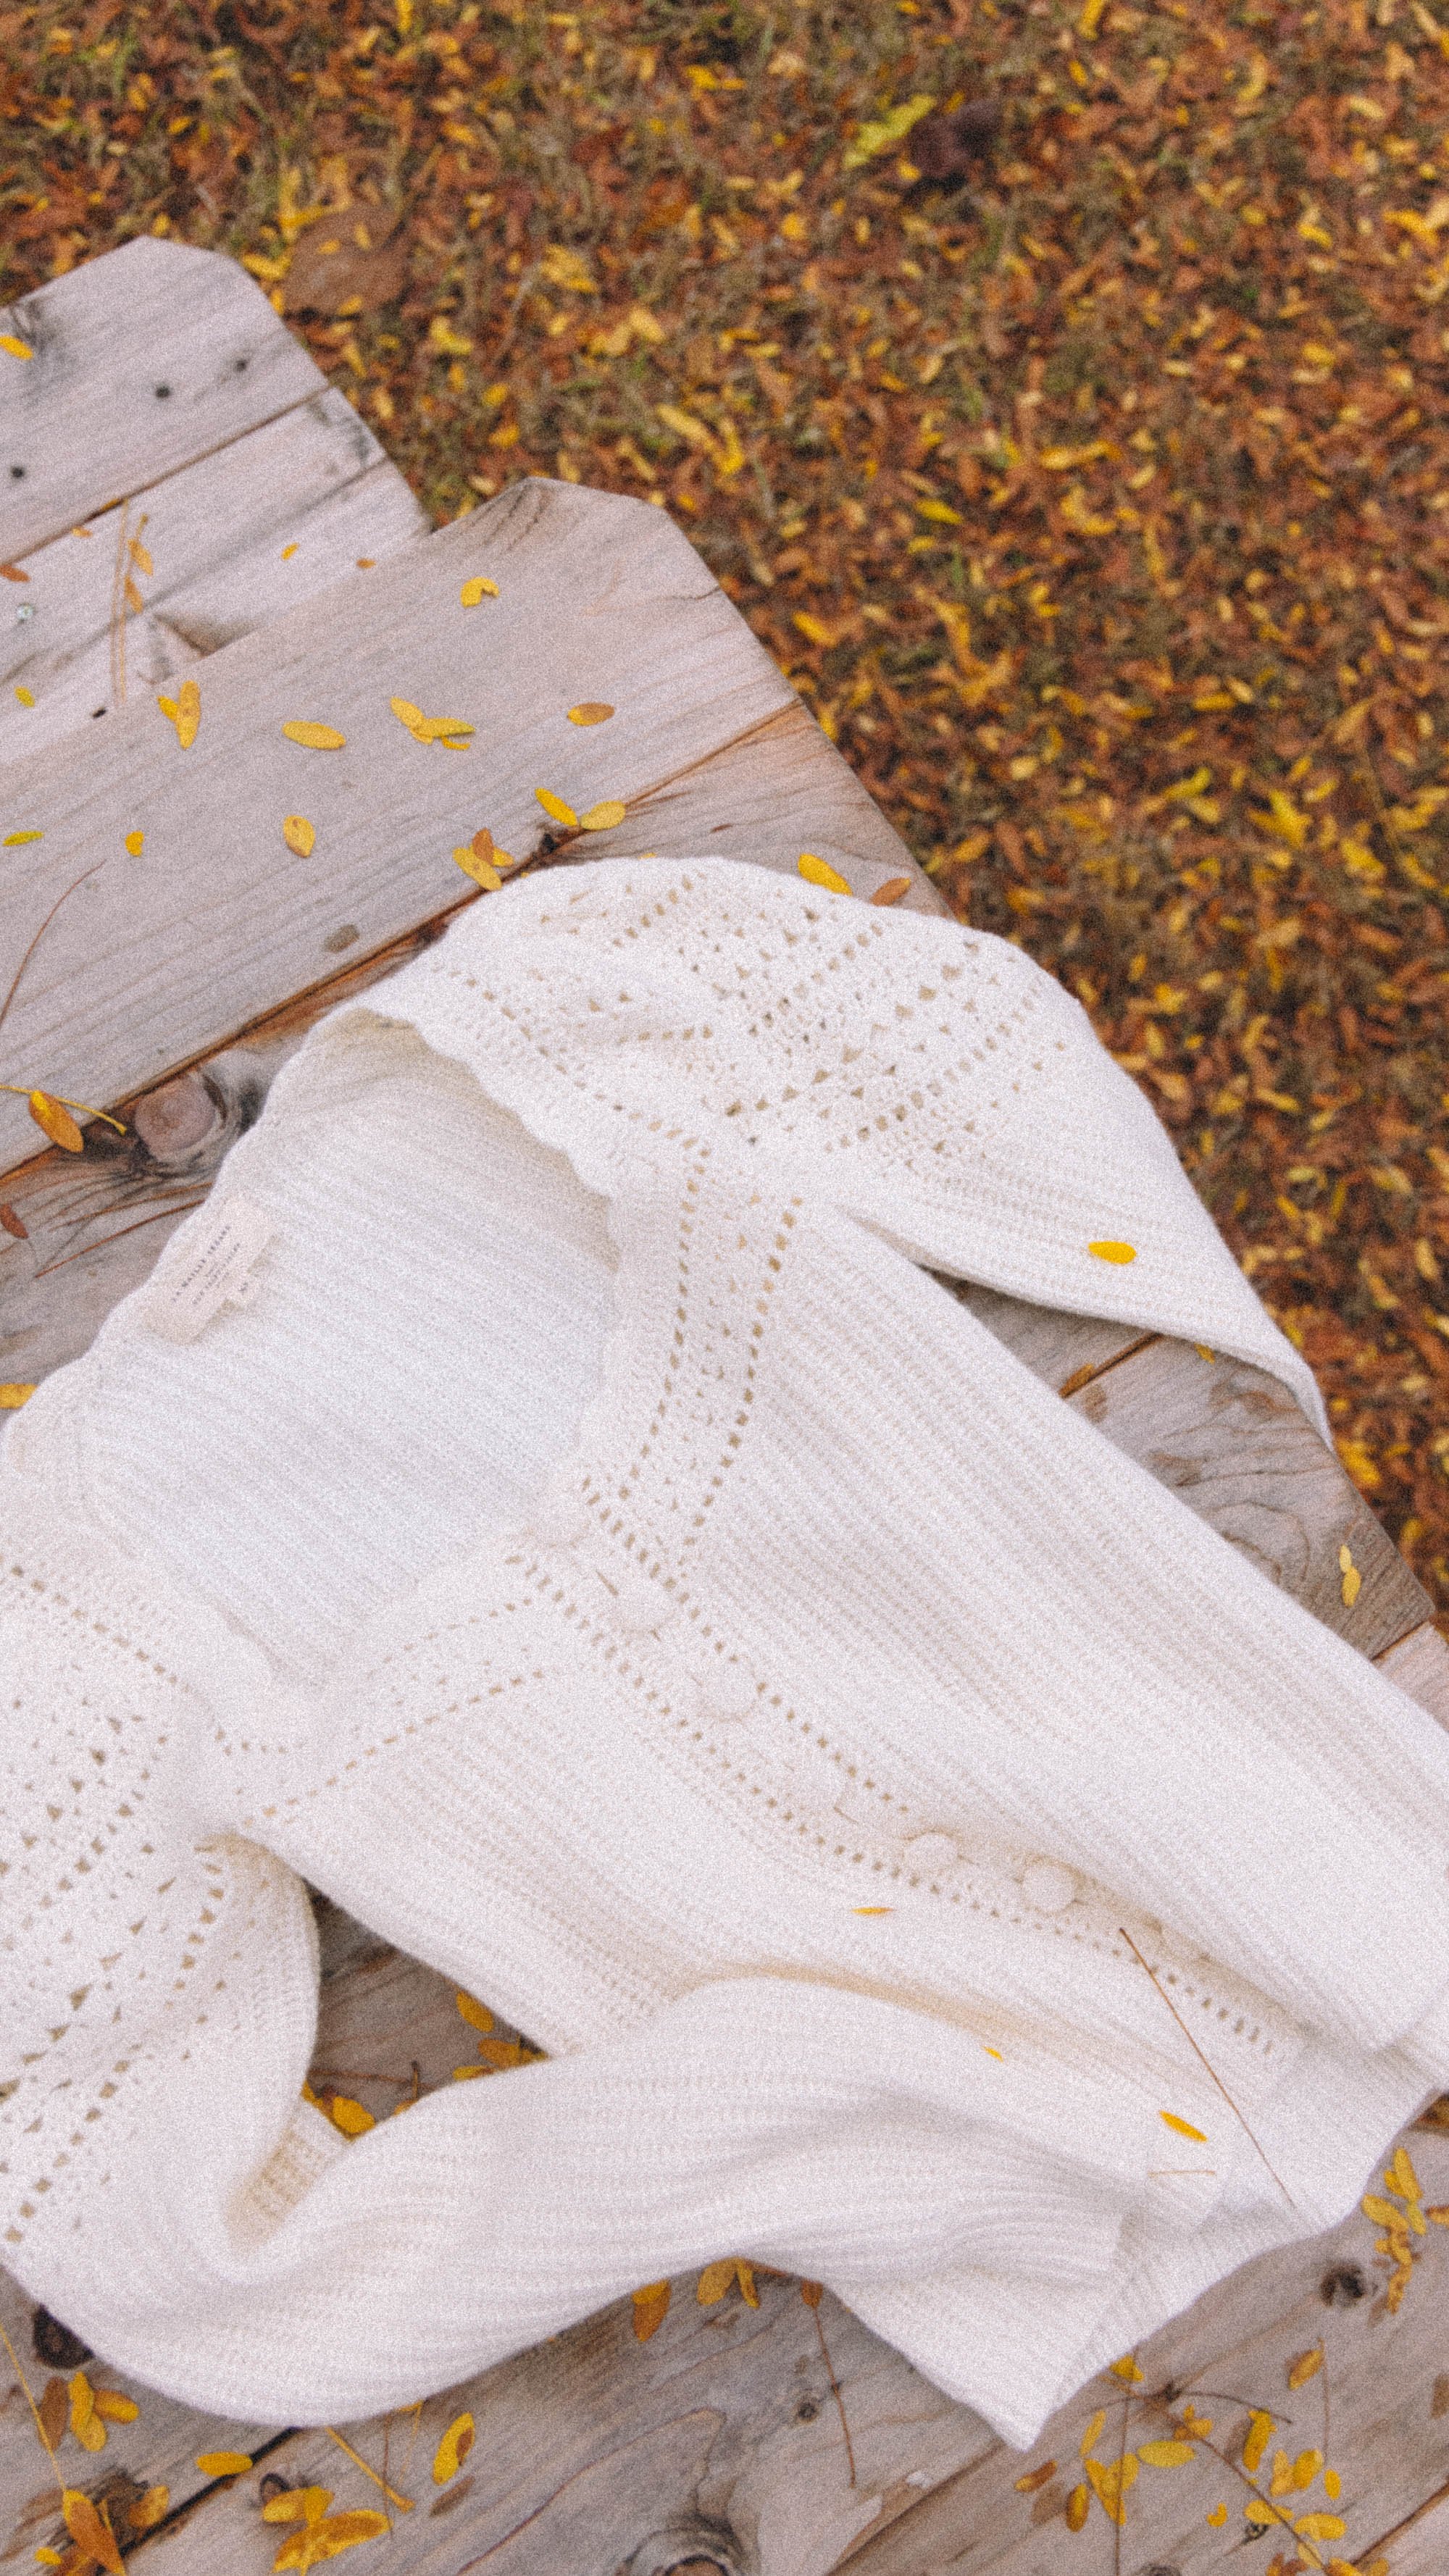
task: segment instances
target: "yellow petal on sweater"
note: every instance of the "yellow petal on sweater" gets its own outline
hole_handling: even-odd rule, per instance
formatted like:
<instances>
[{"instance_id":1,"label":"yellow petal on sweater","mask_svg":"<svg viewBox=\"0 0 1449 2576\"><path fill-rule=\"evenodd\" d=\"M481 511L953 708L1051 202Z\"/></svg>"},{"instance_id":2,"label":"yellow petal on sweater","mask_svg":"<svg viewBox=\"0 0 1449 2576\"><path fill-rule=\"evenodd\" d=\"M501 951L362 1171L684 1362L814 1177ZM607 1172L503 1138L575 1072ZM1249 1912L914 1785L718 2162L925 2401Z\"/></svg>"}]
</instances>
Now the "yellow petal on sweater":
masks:
<instances>
[{"instance_id":1,"label":"yellow petal on sweater","mask_svg":"<svg viewBox=\"0 0 1449 2576\"><path fill-rule=\"evenodd\" d=\"M62 2489L63 2515L68 2533L79 2549L113 2576L125 2576L124 2563L112 2528L88 2496L78 2490Z\"/></svg>"},{"instance_id":2,"label":"yellow petal on sweater","mask_svg":"<svg viewBox=\"0 0 1449 2576\"><path fill-rule=\"evenodd\" d=\"M287 846L296 854L305 857L311 854L316 838L315 828L306 817L294 814L284 817L282 825L282 836Z\"/></svg>"},{"instance_id":3,"label":"yellow petal on sweater","mask_svg":"<svg viewBox=\"0 0 1449 2576\"><path fill-rule=\"evenodd\" d=\"M800 876L811 884L839 894L850 895L853 891L847 880L826 861L815 854L807 851L800 854L797 860L797 869Z\"/></svg>"},{"instance_id":4,"label":"yellow petal on sweater","mask_svg":"<svg viewBox=\"0 0 1449 2576\"><path fill-rule=\"evenodd\" d=\"M604 800L588 808L579 818L581 828L587 831L609 830L616 827L626 819L627 809L625 804L618 800Z\"/></svg>"},{"instance_id":5,"label":"yellow petal on sweater","mask_svg":"<svg viewBox=\"0 0 1449 2576\"><path fill-rule=\"evenodd\" d=\"M253 2465L251 2455L233 2451L220 2450L197 2455L196 2467L205 2477L216 2478L242 2475Z\"/></svg>"},{"instance_id":6,"label":"yellow petal on sweater","mask_svg":"<svg viewBox=\"0 0 1449 2576\"><path fill-rule=\"evenodd\" d=\"M1136 1247L1124 1242L1110 1239L1103 1239L1089 1242L1087 1249L1092 1256L1115 1265L1127 1265L1137 1258Z\"/></svg>"},{"instance_id":7,"label":"yellow petal on sweater","mask_svg":"<svg viewBox=\"0 0 1449 2576\"><path fill-rule=\"evenodd\" d=\"M1177 2115L1161 2109L1158 2116L1169 2129L1195 2142L1207 2143L1207 2134Z\"/></svg>"},{"instance_id":8,"label":"yellow petal on sweater","mask_svg":"<svg viewBox=\"0 0 1449 2576\"><path fill-rule=\"evenodd\" d=\"M579 828L579 817L567 803L550 790L538 788L534 791L538 802L550 819L569 829Z\"/></svg>"},{"instance_id":9,"label":"yellow petal on sweater","mask_svg":"<svg viewBox=\"0 0 1449 2576\"><path fill-rule=\"evenodd\" d=\"M461 604L467 607L478 605L484 597L496 597L500 595L498 585L488 577L479 575L471 578L463 584L460 593Z\"/></svg>"},{"instance_id":10,"label":"yellow petal on sweater","mask_svg":"<svg viewBox=\"0 0 1449 2576\"><path fill-rule=\"evenodd\" d=\"M647 2342L661 2326L668 2312L672 2297L671 2285L668 2280L637 2288L632 2294L632 2322L634 2337L641 2342Z\"/></svg>"},{"instance_id":11,"label":"yellow petal on sweater","mask_svg":"<svg viewBox=\"0 0 1449 2576\"><path fill-rule=\"evenodd\" d=\"M324 723L310 720L290 720L282 724L281 731L286 738L303 747L325 750L334 750L345 746L346 736L338 730Z\"/></svg>"},{"instance_id":12,"label":"yellow petal on sweater","mask_svg":"<svg viewBox=\"0 0 1449 2576\"><path fill-rule=\"evenodd\" d=\"M445 2485L455 2476L474 2443L475 2427L473 2414L466 2411L455 2418L439 2441L432 2464L432 2475L434 2484Z\"/></svg>"}]
</instances>

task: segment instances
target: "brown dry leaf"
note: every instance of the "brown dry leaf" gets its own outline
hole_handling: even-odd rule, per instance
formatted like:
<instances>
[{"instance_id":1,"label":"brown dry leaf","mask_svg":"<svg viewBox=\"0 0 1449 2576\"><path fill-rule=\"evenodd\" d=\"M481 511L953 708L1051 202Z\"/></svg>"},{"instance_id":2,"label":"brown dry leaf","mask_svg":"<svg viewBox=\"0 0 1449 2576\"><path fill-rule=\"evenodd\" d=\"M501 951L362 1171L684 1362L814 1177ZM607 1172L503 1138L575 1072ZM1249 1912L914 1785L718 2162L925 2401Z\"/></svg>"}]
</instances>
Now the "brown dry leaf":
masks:
<instances>
[{"instance_id":1,"label":"brown dry leaf","mask_svg":"<svg viewBox=\"0 0 1449 2576\"><path fill-rule=\"evenodd\" d=\"M47 2382L36 2409L46 2442L53 2451L62 2438L67 2428L69 2416L69 2399L65 2380L53 2375Z\"/></svg>"},{"instance_id":2,"label":"brown dry leaf","mask_svg":"<svg viewBox=\"0 0 1449 2576\"><path fill-rule=\"evenodd\" d=\"M1308 2383L1322 2368L1324 2360L1324 2348L1321 2343L1292 2358L1287 2366L1286 2376L1288 2389L1295 2391Z\"/></svg>"},{"instance_id":3,"label":"brown dry leaf","mask_svg":"<svg viewBox=\"0 0 1449 2576\"><path fill-rule=\"evenodd\" d=\"M602 723L614 715L616 708L605 702L584 701L567 710L569 721L578 727L589 727Z\"/></svg>"},{"instance_id":4,"label":"brown dry leaf","mask_svg":"<svg viewBox=\"0 0 1449 2576\"><path fill-rule=\"evenodd\" d=\"M89 2497L79 2490L65 2489L62 2495L62 2509L67 2530L75 2543L112 2576L125 2576L124 2562L113 2531Z\"/></svg>"},{"instance_id":5,"label":"brown dry leaf","mask_svg":"<svg viewBox=\"0 0 1449 2576\"><path fill-rule=\"evenodd\" d=\"M315 828L306 817L294 814L285 817L282 824L282 835L287 846L296 854L305 857L310 855L315 845L316 835Z\"/></svg>"},{"instance_id":6,"label":"brown dry leaf","mask_svg":"<svg viewBox=\"0 0 1449 2576\"><path fill-rule=\"evenodd\" d=\"M906 876L897 876L886 881L875 890L869 899L872 905L878 907L894 906L911 890L911 879Z\"/></svg>"},{"instance_id":7,"label":"brown dry leaf","mask_svg":"<svg viewBox=\"0 0 1449 2576\"><path fill-rule=\"evenodd\" d=\"M326 750L334 750L345 746L346 737L334 727L313 720L291 720L283 723L281 730L286 738L304 747Z\"/></svg>"},{"instance_id":8,"label":"brown dry leaf","mask_svg":"<svg viewBox=\"0 0 1449 2576\"><path fill-rule=\"evenodd\" d=\"M1014 2482L1015 2492L1031 2495L1047 2484L1056 2472L1057 2464L1055 2458L1050 2458L1035 2469L1026 2473Z\"/></svg>"},{"instance_id":9,"label":"brown dry leaf","mask_svg":"<svg viewBox=\"0 0 1449 2576\"><path fill-rule=\"evenodd\" d=\"M28 583L31 577L29 573L14 563L0 563L0 577L15 583Z\"/></svg>"},{"instance_id":10,"label":"brown dry leaf","mask_svg":"<svg viewBox=\"0 0 1449 2576\"><path fill-rule=\"evenodd\" d=\"M850 895L853 891L846 879L826 861L812 852L803 852L798 856L797 867L799 875L811 884L838 894Z\"/></svg>"},{"instance_id":11,"label":"brown dry leaf","mask_svg":"<svg viewBox=\"0 0 1449 2576\"><path fill-rule=\"evenodd\" d=\"M802 2279L800 2286L802 2299L809 2308L815 2309L820 2306L823 2296L823 2285L815 2281Z\"/></svg>"},{"instance_id":12,"label":"brown dry leaf","mask_svg":"<svg viewBox=\"0 0 1449 2576\"><path fill-rule=\"evenodd\" d=\"M435 2485L445 2485L454 2477L473 2446L475 2437L475 2425L472 2413L465 2411L454 2419L438 2443L432 2466L432 2475Z\"/></svg>"},{"instance_id":13,"label":"brown dry leaf","mask_svg":"<svg viewBox=\"0 0 1449 2576\"><path fill-rule=\"evenodd\" d=\"M84 1140L82 1133L66 1106L61 1101L36 1088L28 1094L29 1111L34 1121L51 1140L65 1150L78 1153L83 1150Z\"/></svg>"},{"instance_id":14,"label":"brown dry leaf","mask_svg":"<svg viewBox=\"0 0 1449 2576\"><path fill-rule=\"evenodd\" d=\"M647 2342L663 2323L671 2303L671 2285L667 2280L642 2287L632 2293L632 2321L634 2337L641 2342Z\"/></svg>"},{"instance_id":15,"label":"brown dry leaf","mask_svg":"<svg viewBox=\"0 0 1449 2576\"><path fill-rule=\"evenodd\" d=\"M354 216L325 218L307 229L294 245L282 285L283 309L288 314L310 312L328 315L375 311L398 300L406 290L408 275L407 245L401 228L368 210L366 220Z\"/></svg>"}]
</instances>

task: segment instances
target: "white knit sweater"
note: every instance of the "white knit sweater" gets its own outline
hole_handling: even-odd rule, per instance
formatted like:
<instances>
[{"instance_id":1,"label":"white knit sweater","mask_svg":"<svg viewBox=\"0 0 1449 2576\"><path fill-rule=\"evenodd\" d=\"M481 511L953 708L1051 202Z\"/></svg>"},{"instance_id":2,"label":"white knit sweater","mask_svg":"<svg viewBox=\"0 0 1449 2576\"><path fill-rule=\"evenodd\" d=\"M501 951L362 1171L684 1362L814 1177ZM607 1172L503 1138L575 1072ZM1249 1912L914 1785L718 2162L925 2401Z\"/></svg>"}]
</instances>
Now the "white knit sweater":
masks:
<instances>
[{"instance_id":1,"label":"white knit sweater","mask_svg":"<svg viewBox=\"0 0 1449 2576\"><path fill-rule=\"evenodd\" d=\"M115 2362L191 2401L244 2418L353 2418L455 2381L650 2279L735 2251L825 2280L923 2370L1021 2444L1079 2382L1251 2254L1340 2219L1395 2130L1449 2073L1449 1745L1428 1717L1038 1383L921 1265L1207 1344L1273 1369L1319 1419L1313 1384L1220 1245L1149 1109L1057 985L1008 944L722 862L618 861L523 882L473 909L432 952L315 1030L150 1282L14 1421L0 1471L6 1597L0 1617L0 2251L19 2279ZM299 2098L313 2036L317 1966L304 1878L511 2017L551 2061L435 2095L351 2145ZM243 1241L229 1302L201 1321L218 1214ZM1164 2000L1166 1990L1242 2117L1232 2112Z\"/></svg>"}]
</instances>

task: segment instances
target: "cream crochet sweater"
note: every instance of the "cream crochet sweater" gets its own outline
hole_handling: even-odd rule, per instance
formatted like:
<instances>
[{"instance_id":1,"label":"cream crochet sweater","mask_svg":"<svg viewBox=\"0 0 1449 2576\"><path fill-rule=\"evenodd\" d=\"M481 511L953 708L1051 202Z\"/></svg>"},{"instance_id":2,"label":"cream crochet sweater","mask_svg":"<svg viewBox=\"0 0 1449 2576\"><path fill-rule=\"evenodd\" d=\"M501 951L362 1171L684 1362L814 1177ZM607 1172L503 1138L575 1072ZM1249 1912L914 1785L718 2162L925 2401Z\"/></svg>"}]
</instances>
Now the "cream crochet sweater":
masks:
<instances>
[{"instance_id":1,"label":"cream crochet sweater","mask_svg":"<svg viewBox=\"0 0 1449 2576\"><path fill-rule=\"evenodd\" d=\"M1218 1241L1149 1109L1057 984L1006 943L727 863L654 860L546 874L481 903L421 960L317 1027L150 1282L14 1420L0 1470L6 1599L0 1619L0 2253L19 2279L115 2362L181 2397L241 2418L354 2418L449 2384L649 2280L736 2251L825 2281L929 2375L1021 2445L1082 2380L1251 2254L1340 2219L1396 2129L1449 2073L1449 1745L1431 1720L1028 1374L924 1267L1193 1340L1266 1366L1320 1419L1313 1385ZM300 2098L314 2027L317 1958L304 1878L514 2019L550 2061L436 2094L351 2145ZM1166 1991L1243 2118L1236 2117L1164 2001Z\"/></svg>"}]
</instances>

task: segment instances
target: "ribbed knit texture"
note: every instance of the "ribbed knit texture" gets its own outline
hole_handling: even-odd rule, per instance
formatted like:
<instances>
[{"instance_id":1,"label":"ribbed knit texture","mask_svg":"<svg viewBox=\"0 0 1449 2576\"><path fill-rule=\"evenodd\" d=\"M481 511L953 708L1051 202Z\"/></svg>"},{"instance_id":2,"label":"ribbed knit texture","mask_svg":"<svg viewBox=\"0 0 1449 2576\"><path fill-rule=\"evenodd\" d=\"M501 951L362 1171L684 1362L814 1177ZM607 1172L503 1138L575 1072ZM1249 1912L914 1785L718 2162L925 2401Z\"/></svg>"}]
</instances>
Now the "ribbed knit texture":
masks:
<instances>
[{"instance_id":1,"label":"ribbed knit texture","mask_svg":"<svg viewBox=\"0 0 1449 2576\"><path fill-rule=\"evenodd\" d=\"M1321 1422L1313 1383L1221 1246L1150 1111L1055 983L1006 943L715 861L618 861L522 882L472 910L433 951L311 1034L218 1181L273 1221L255 1297L180 1344L158 1333L150 1285L14 1419L0 1466L0 2248L18 2278L114 2362L200 2406L297 2422L364 2416L459 2379L649 2279L735 2251L825 2280L932 2378L1022 2445L1081 2380L1252 2254L1339 2220L1393 2133L1449 2070L1449 1745L1431 1720L1038 1383L921 1265L1209 1345L1272 1369ZM315 2027L316 1951L302 1877L511 2017L551 2061L435 2095L349 2146L299 2097ZM1131 1945L1158 1977L1243 2116L1231 2112ZM160 1288L215 1221L209 1206L170 1243Z\"/></svg>"}]
</instances>

